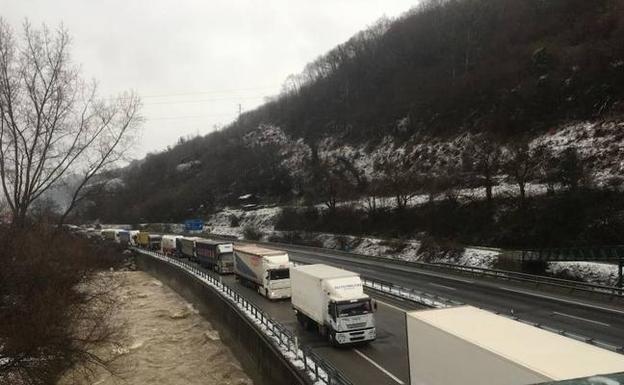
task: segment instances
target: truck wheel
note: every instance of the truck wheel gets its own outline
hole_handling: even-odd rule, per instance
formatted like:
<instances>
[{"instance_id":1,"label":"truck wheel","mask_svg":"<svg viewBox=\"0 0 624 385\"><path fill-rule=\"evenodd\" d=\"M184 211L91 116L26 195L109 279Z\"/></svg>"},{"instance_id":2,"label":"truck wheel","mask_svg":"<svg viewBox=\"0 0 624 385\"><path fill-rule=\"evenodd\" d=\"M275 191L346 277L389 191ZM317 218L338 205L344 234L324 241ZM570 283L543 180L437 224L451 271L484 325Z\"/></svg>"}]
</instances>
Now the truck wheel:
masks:
<instances>
[{"instance_id":1,"label":"truck wheel","mask_svg":"<svg viewBox=\"0 0 624 385\"><path fill-rule=\"evenodd\" d=\"M333 332L329 332L328 335L328 340L331 346L335 346L334 347L338 345L335 339L335 334Z\"/></svg>"}]
</instances>

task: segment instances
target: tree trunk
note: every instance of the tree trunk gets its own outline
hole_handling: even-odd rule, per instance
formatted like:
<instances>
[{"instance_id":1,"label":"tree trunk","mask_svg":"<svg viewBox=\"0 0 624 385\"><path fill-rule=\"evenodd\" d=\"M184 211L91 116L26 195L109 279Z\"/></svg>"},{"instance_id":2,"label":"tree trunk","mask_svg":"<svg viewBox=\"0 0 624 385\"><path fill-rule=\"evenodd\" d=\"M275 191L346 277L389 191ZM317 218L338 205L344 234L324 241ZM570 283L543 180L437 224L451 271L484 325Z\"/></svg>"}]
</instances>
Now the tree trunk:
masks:
<instances>
[{"instance_id":1,"label":"tree trunk","mask_svg":"<svg viewBox=\"0 0 624 385\"><path fill-rule=\"evenodd\" d=\"M488 203L491 203L493 199L492 186L492 184L490 180L486 180L486 187L485 185L486 191L486 198Z\"/></svg>"}]
</instances>

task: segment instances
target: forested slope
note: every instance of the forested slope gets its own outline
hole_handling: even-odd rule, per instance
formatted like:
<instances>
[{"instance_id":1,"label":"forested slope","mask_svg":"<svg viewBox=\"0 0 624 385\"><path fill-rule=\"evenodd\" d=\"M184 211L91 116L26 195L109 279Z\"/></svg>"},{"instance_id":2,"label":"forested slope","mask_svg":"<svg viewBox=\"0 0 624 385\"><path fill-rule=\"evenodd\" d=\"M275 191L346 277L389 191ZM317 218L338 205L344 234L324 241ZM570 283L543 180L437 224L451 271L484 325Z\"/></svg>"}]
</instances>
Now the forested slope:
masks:
<instances>
[{"instance_id":1,"label":"forested slope","mask_svg":"<svg viewBox=\"0 0 624 385\"><path fill-rule=\"evenodd\" d=\"M456 187L493 185L504 175L518 183L518 169L528 168L523 179L577 188L589 173L616 177L621 174L621 118L624 108L624 2L614 0L449 0L426 2L394 20L383 19L307 65L302 73L286 78L282 93L258 109L246 113L228 127L206 136L183 140L166 152L154 154L110 175L118 183L111 183L80 211L83 217L108 221L147 221L176 220L209 213L216 207L234 203L238 194L257 193L266 202L326 203L331 209L337 201L367 196L394 196L400 201L415 192L437 195ZM586 152L569 151L583 132L614 144L610 161L593 162L586 170L581 166L585 158L597 157L591 141ZM562 130L570 131L565 149L550 139ZM589 134L575 126L593 125Z\"/></svg>"}]
</instances>

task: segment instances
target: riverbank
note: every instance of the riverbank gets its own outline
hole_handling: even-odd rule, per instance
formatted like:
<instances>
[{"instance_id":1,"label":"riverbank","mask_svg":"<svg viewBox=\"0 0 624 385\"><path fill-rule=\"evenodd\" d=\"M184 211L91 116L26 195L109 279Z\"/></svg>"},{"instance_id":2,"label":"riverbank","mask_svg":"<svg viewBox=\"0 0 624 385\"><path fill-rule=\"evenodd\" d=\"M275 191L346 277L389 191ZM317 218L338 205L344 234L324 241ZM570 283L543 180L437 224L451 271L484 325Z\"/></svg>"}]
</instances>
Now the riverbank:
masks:
<instances>
[{"instance_id":1,"label":"riverbank","mask_svg":"<svg viewBox=\"0 0 624 385\"><path fill-rule=\"evenodd\" d=\"M170 384L205 384L244 385L253 383L229 349L220 339L219 334L207 320L203 318L193 306L168 287L148 274L140 271L119 271L106 273L107 277L115 283L114 293L118 299L118 310L113 316L117 324L123 326L124 333L120 338L120 343L112 349L115 359L111 366L113 373L100 368L95 369L91 383L101 385L136 385L149 383ZM69 373L58 385L67 385L77 382L74 374Z\"/></svg>"}]
</instances>

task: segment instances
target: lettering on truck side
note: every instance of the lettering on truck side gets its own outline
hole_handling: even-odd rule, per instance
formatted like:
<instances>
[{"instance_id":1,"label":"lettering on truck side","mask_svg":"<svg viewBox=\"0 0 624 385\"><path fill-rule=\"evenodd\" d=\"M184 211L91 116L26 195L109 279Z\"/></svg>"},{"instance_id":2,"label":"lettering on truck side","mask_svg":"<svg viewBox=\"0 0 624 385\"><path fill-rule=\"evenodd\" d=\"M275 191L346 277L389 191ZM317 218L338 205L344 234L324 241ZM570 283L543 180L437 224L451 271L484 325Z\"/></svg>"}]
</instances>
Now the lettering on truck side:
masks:
<instances>
[{"instance_id":1,"label":"lettering on truck side","mask_svg":"<svg viewBox=\"0 0 624 385\"><path fill-rule=\"evenodd\" d=\"M355 284L346 284L334 286L335 289L350 289L362 287L362 284L357 284L353 283Z\"/></svg>"}]
</instances>

